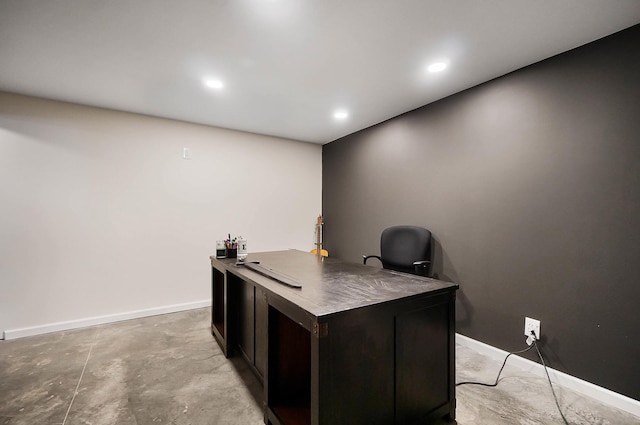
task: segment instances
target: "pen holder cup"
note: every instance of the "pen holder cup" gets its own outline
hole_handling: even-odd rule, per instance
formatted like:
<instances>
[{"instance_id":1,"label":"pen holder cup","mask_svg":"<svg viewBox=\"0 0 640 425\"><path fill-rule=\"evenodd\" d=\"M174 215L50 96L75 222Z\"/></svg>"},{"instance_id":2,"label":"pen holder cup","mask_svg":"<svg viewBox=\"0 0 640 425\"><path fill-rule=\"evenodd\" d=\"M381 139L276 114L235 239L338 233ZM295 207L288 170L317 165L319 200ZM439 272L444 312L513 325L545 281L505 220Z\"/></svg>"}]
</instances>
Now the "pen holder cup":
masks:
<instances>
[{"instance_id":1,"label":"pen holder cup","mask_svg":"<svg viewBox=\"0 0 640 425\"><path fill-rule=\"evenodd\" d=\"M227 248L226 251L226 257L229 258L237 258L237 248Z\"/></svg>"}]
</instances>

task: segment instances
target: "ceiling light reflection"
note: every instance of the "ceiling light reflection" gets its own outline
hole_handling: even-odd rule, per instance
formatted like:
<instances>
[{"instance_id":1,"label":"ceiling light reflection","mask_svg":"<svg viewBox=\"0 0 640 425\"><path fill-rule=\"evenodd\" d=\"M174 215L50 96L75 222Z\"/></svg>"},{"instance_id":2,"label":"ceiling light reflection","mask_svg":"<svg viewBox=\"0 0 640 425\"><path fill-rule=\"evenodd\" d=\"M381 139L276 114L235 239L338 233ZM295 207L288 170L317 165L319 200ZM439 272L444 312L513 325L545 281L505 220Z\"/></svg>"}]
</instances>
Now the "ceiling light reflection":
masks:
<instances>
[{"instance_id":1,"label":"ceiling light reflection","mask_svg":"<svg viewBox=\"0 0 640 425\"><path fill-rule=\"evenodd\" d=\"M443 62L437 62L428 66L427 69L430 73L440 72L447 68L447 63Z\"/></svg>"},{"instance_id":2,"label":"ceiling light reflection","mask_svg":"<svg viewBox=\"0 0 640 425\"><path fill-rule=\"evenodd\" d=\"M206 86L213 89L220 89L224 87L224 85L222 81L215 79L205 79L204 82L205 86Z\"/></svg>"},{"instance_id":3,"label":"ceiling light reflection","mask_svg":"<svg viewBox=\"0 0 640 425\"><path fill-rule=\"evenodd\" d=\"M349 115L347 111L345 110L336 110L333 115L335 119L339 120L343 120L347 118L348 118Z\"/></svg>"}]
</instances>

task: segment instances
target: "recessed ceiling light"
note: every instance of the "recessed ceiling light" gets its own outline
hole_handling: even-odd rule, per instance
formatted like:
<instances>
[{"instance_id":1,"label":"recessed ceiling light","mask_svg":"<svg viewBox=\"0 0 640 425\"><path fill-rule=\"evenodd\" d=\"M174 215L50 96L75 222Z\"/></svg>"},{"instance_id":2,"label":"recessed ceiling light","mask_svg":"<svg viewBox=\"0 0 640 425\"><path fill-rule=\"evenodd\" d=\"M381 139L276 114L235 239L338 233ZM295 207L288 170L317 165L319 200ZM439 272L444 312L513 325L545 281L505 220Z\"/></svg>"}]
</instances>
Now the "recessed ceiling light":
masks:
<instances>
[{"instance_id":1,"label":"recessed ceiling light","mask_svg":"<svg viewBox=\"0 0 640 425\"><path fill-rule=\"evenodd\" d=\"M348 112L345 110L336 110L333 115L335 119L342 120L348 118Z\"/></svg>"},{"instance_id":2,"label":"recessed ceiling light","mask_svg":"<svg viewBox=\"0 0 640 425\"><path fill-rule=\"evenodd\" d=\"M427 69L429 72L433 73L442 71L447 68L447 63L443 62L437 62L428 66Z\"/></svg>"},{"instance_id":3,"label":"recessed ceiling light","mask_svg":"<svg viewBox=\"0 0 640 425\"><path fill-rule=\"evenodd\" d=\"M215 89L220 89L224 87L224 85L222 81L215 79L205 79L204 82L205 85L210 88Z\"/></svg>"}]
</instances>

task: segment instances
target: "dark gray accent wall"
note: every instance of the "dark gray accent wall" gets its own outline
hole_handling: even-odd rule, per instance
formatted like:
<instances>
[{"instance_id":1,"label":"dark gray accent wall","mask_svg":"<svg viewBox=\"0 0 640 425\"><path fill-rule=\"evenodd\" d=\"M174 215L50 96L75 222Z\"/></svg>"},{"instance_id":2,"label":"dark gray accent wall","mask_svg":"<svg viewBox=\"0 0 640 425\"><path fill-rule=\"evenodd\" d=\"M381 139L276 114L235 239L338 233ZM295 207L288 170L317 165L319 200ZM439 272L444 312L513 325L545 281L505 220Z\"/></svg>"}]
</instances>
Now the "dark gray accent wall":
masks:
<instances>
[{"instance_id":1,"label":"dark gray accent wall","mask_svg":"<svg viewBox=\"0 0 640 425\"><path fill-rule=\"evenodd\" d=\"M551 367L640 401L640 167L640 24L621 32L522 69L323 146L323 187L324 243L331 256L359 262L362 254L378 254L380 232L386 227L399 224L421 225L433 231L435 242L433 273L439 278L460 284L457 303L457 332L508 351L524 349L524 316L541 320L542 350ZM534 352L525 355L535 361Z\"/></svg>"}]
</instances>

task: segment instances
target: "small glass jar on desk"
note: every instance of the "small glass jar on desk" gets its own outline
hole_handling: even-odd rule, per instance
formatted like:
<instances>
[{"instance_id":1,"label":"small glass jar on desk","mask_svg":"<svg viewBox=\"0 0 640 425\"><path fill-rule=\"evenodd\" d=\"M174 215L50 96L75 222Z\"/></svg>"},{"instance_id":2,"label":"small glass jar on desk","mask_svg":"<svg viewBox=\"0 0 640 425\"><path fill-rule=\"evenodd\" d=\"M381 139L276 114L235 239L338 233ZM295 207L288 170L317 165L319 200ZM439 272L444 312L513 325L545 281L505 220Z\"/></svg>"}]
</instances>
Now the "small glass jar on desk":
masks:
<instances>
[{"instance_id":1,"label":"small glass jar on desk","mask_svg":"<svg viewBox=\"0 0 640 425\"><path fill-rule=\"evenodd\" d=\"M226 245L224 241L223 240L219 240L217 241L216 242L216 258L220 259L222 258L226 258Z\"/></svg>"}]
</instances>

